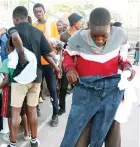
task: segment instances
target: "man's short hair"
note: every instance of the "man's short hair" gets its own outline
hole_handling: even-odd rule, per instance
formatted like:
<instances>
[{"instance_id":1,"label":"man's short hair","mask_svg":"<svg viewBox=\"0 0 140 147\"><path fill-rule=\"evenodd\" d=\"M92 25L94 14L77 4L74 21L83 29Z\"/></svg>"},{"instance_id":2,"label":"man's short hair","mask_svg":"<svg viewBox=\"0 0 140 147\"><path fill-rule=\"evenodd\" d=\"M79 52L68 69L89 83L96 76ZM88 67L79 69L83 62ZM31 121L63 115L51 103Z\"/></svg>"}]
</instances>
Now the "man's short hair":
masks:
<instances>
[{"instance_id":1,"label":"man's short hair","mask_svg":"<svg viewBox=\"0 0 140 147\"><path fill-rule=\"evenodd\" d=\"M21 19L26 19L28 17L28 13L27 9L23 6L19 6L15 8L13 12L13 17L17 17Z\"/></svg>"},{"instance_id":2,"label":"man's short hair","mask_svg":"<svg viewBox=\"0 0 140 147\"><path fill-rule=\"evenodd\" d=\"M62 20L58 20L57 23L62 23L63 25L63 21Z\"/></svg>"},{"instance_id":3,"label":"man's short hair","mask_svg":"<svg viewBox=\"0 0 140 147\"><path fill-rule=\"evenodd\" d=\"M36 3L33 8L33 11L37 8L41 7L44 11L45 13L45 8L43 4L39 3Z\"/></svg>"},{"instance_id":4,"label":"man's short hair","mask_svg":"<svg viewBox=\"0 0 140 147\"><path fill-rule=\"evenodd\" d=\"M118 27L122 27L122 23L120 22L116 22L112 25Z\"/></svg>"},{"instance_id":5,"label":"man's short hair","mask_svg":"<svg viewBox=\"0 0 140 147\"><path fill-rule=\"evenodd\" d=\"M28 21L31 25L32 24L32 20L31 16L28 16Z\"/></svg>"},{"instance_id":6,"label":"man's short hair","mask_svg":"<svg viewBox=\"0 0 140 147\"><path fill-rule=\"evenodd\" d=\"M109 11L107 9L103 8L96 8L91 12L89 21L91 25L96 26L102 26L109 25L111 22L111 15Z\"/></svg>"}]
</instances>

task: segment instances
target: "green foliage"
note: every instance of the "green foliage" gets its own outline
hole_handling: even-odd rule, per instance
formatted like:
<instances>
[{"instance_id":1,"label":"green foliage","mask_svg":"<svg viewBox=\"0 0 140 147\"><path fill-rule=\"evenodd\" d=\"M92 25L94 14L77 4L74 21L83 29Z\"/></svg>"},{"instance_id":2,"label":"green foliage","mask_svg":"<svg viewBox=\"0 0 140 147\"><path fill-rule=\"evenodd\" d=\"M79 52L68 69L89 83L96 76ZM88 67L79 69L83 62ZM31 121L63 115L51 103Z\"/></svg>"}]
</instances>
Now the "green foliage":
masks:
<instances>
[{"instance_id":1,"label":"green foliage","mask_svg":"<svg viewBox=\"0 0 140 147\"><path fill-rule=\"evenodd\" d=\"M66 4L62 4L61 3L54 5L52 9L53 13L63 12L67 12L71 13L76 12L80 14L84 17L88 16L87 15L87 11L90 11L95 7L94 4L88 3L82 4L84 5L79 5L71 6L65 3Z\"/></svg>"}]
</instances>

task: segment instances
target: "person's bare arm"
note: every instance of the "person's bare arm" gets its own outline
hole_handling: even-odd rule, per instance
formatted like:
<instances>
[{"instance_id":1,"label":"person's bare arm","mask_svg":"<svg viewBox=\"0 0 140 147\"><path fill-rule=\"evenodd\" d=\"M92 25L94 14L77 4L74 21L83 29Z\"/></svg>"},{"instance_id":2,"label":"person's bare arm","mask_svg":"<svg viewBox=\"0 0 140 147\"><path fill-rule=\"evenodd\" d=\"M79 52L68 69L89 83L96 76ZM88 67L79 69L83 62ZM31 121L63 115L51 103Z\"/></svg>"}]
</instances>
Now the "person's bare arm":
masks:
<instances>
[{"instance_id":1,"label":"person's bare arm","mask_svg":"<svg viewBox=\"0 0 140 147\"><path fill-rule=\"evenodd\" d=\"M23 44L21 39L18 33L16 31L14 34L13 32L11 36L12 38L12 42L14 46L17 50L19 57L20 63L24 65L25 64L27 63L27 60L25 59L24 50Z\"/></svg>"},{"instance_id":2,"label":"person's bare arm","mask_svg":"<svg viewBox=\"0 0 140 147\"><path fill-rule=\"evenodd\" d=\"M2 34L5 34L6 33L6 29L5 28L1 28L0 31L0 36L1 38Z\"/></svg>"},{"instance_id":3,"label":"person's bare arm","mask_svg":"<svg viewBox=\"0 0 140 147\"><path fill-rule=\"evenodd\" d=\"M2 83L0 85L0 89L1 89L8 85L9 81L9 74L5 73L4 75L4 79Z\"/></svg>"},{"instance_id":4,"label":"person's bare arm","mask_svg":"<svg viewBox=\"0 0 140 147\"><path fill-rule=\"evenodd\" d=\"M55 57L53 53L49 53L49 54L43 56L46 61L53 67L56 72L60 72L60 70L58 66L56 64L54 59Z\"/></svg>"}]
</instances>

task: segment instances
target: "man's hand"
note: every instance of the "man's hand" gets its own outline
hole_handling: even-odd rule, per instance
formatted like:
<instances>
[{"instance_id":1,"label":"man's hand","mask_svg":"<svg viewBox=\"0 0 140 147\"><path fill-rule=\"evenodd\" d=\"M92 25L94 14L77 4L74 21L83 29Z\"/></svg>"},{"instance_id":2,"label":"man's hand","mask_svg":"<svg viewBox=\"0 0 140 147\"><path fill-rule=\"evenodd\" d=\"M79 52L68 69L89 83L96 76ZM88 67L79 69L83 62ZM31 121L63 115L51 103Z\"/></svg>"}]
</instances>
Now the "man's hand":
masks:
<instances>
[{"instance_id":1,"label":"man's hand","mask_svg":"<svg viewBox=\"0 0 140 147\"><path fill-rule=\"evenodd\" d=\"M78 78L79 78L78 74L75 69L72 69L68 71L66 75L67 77L68 82L71 84L76 84L78 82Z\"/></svg>"},{"instance_id":2,"label":"man's hand","mask_svg":"<svg viewBox=\"0 0 140 147\"><path fill-rule=\"evenodd\" d=\"M129 81L133 80L133 79L135 75L135 70L131 67L133 66L127 65L126 65L123 70L124 71L125 71L129 70L131 73L130 77L128 79Z\"/></svg>"},{"instance_id":3,"label":"man's hand","mask_svg":"<svg viewBox=\"0 0 140 147\"><path fill-rule=\"evenodd\" d=\"M61 79L62 77L62 69L58 67L55 69L55 72L58 79Z\"/></svg>"},{"instance_id":4,"label":"man's hand","mask_svg":"<svg viewBox=\"0 0 140 147\"><path fill-rule=\"evenodd\" d=\"M0 38L1 36L1 35L6 33L6 29L5 28L1 28L0 31Z\"/></svg>"}]
</instances>

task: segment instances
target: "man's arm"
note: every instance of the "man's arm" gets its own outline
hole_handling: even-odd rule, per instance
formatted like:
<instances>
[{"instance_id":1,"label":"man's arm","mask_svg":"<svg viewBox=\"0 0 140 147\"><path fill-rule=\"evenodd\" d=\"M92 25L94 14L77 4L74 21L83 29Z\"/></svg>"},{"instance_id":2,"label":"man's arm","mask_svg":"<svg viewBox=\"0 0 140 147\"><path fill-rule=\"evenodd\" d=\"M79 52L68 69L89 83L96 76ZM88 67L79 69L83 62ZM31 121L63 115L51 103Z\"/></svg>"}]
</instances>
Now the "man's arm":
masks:
<instances>
[{"instance_id":1,"label":"man's arm","mask_svg":"<svg viewBox=\"0 0 140 147\"><path fill-rule=\"evenodd\" d=\"M2 83L0 85L0 89L1 89L8 85L9 81L9 74L7 73L4 74L4 79Z\"/></svg>"},{"instance_id":2,"label":"man's arm","mask_svg":"<svg viewBox=\"0 0 140 147\"><path fill-rule=\"evenodd\" d=\"M127 66L132 67L131 63L127 60L123 60L123 58L119 55L118 61L119 67L123 72L123 69Z\"/></svg>"},{"instance_id":3,"label":"man's arm","mask_svg":"<svg viewBox=\"0 0 140 147\"><path fill-rule=\"evenodd\" d=\"M2 34L5 34L6 33L6 29L5 28L1 28L0 31L0 36L1 38Z\"/></svg>"},{"instance_id":4,"label":"man's arm","mask_svg":"<svg viewBox=\"0 0 140 147\"><path fill-rule=\"evenodd\" d=\"M73 70L75 70L74 57L75 56L70 56L68 52L66 51L64 51L64 56L63 65L65 72L67 72L72 69Z\"/></svg>"},{"instance_id":5,"label":"man's arm","mask_svg":"<svg viewBox=\"0 0 140 147\"><path fill-rule=\"evenodd\" d=\"M119 68L123 71L129 70L131 72L131 76L127 79L131 81L133 79L135 75L135 71L132 67L131 63L130 62L126 60L126 61L123 60L121 56L119 56L118 65L119 63Z\"/></svg>"},{"instance_id":6,"label":"man's arm","mask_svg":"<svg viewBox=\"0 0 140 147\"><path fill-rule=\"evenodd\" d=\"M46 61L53 67L56 72L59 72L60 70L53 59L55 57L51 54L53 53L49 53L49 54L43 56Z\"/></svg>"},{"instance_id":7,"label":"man's arm","mask_svg":"<svg viewBox=\"0 0 140 147\"><path fill-rule=\"evenodd\" d=\"M76 84L78 80L79 77L77 72L75 68L75 65L74 60L75 56L70 56L68 52L66 51L65 50L64 55L63 66L66 73L67 79L70 84Z\"/></svg>"},{"instance_id":8,"label":"man's arm","mask_svg":"<svg viewBox=\"0 0 140 147\"><path fill-rule=\"evenodd\" d=\"M27 60L25 59L24 50L23 44L21 39L16 29L12 28L14 29L10 29L9 32L10 37L11 37L14 48L16 48L17 52L19 56L20 63L24 65L25 64L27 63Z\"/></svg>"},{"instance_id":9,"label":"man's arm","mask_svg":"<svg viewBox=\"0 0 140 147\"><path fill-rule=\"evenodd\" d=\"M56 64L54 59L53 61L54 57L55 59L55 54L56 53L52 52L52 50L48 42L42 32L42 38L41 39L40 46L41 54L48 63L54 68L56 72L60 72L60 70Z\"/></svg>"}]
</instances>

